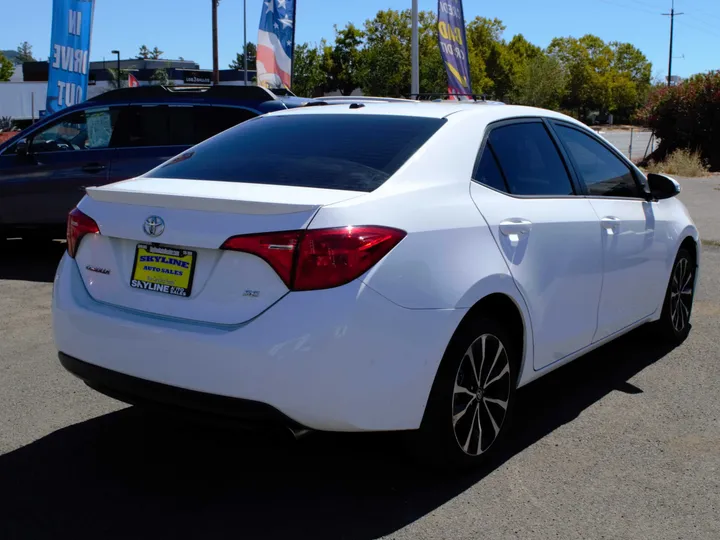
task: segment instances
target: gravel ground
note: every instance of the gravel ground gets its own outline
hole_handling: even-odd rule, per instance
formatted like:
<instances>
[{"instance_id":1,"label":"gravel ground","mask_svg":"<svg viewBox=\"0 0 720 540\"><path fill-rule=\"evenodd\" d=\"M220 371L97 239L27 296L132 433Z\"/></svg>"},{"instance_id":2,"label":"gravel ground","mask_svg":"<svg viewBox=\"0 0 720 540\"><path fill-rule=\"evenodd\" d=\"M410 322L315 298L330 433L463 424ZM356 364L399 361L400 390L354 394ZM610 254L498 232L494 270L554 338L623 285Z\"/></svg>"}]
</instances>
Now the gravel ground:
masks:
<instances>
[{"instance_id":1,"label":"gravel ground","mask_svg":"<svg viewBox=\"0 0 720 540\"><path fill-rule=\"evenodd\" d=\"M670 350L650 340L643 328L522 389L513 433L506 450L483 470L462 476L437 476L406 461L396 435L347 436L321 435L296 442L280 437L251 435L146 416L91 391L60 368L53 350L49 309L54 266L64 247L60 243L36 253L20 242L10 243L0 262L0 424L0 539L50 538L297 538L492 539L619 538L656 540L685 538L718 540L720 532L720 248L706 244L691 336L680 348ZM683 199L695 217L704 239L720 240L719 177L683 181Z\"/></svg>"}]
</instances>

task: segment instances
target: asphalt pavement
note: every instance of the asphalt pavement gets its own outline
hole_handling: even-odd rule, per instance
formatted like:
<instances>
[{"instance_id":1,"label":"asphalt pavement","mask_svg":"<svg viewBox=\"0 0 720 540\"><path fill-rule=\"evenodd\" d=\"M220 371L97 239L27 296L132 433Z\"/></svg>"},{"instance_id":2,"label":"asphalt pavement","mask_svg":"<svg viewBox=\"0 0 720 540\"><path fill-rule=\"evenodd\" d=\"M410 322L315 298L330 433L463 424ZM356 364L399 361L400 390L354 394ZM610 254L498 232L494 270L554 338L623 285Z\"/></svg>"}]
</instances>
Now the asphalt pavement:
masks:
<instances>
[{"instance_id":1,"label":"asphalt pavement","mask_svg":"<svg viewBox=\"0 0 720 540\"><path fill-rule=\"evenodd\" d=\"M571 539L719 539L720 530L720 248L706 244L691 336L682 346L669 350L642 328L520 390L514 430L505 450L483 469L464 475L438 475L407 461L397 435L316 435L297 442L278 436L242 433L147 415L93 392L60 368L53 349L49 309L54 269L64 247L60 242L41 246L9 241L0 258L0 539L282 538L343 539ZM683 180L683 199L698 222L703 238L719 240L720 177Z\"/></svg>"}]
</instances>

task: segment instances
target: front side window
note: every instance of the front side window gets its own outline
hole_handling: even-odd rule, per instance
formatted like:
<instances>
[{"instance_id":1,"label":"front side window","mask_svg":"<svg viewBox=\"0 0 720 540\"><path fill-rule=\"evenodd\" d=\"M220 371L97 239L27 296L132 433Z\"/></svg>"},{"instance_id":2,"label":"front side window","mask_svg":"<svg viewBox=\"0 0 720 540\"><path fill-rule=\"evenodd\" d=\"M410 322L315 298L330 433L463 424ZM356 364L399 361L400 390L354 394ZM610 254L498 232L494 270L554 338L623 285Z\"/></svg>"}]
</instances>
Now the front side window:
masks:
<instances>
[{"instance_id":1,"label":"front side window","mask_svg":"<svg viewBox=\"0 0 720 540\"><path fill-rule=\"evenodd\" d=\"M506 125L495 128L491 131L488 140L494 152L505 178L510 193L515 195L534 196L567 196L575 193L567 171L556 147L547 130L542 122L524 122Z\"/></svg>"},{"instance_id":2,"label":"front side window","mask_svg":"<svg viewBox=\"0 0 720 540\"><path fill-rule=\"evenodd\" d=\"M101 108L72 113L63 117L49 126L32 136L29 148L30 152L37 153L86 150L108 148L113 132L117 111L110 108Z\"/></svg>"},{"instance_id":3,"label":"front side window","mask_svg":"<svg viewBox=\"0 0 720 540\"><path fill-rule=\"evenodd\" d=\"M146 174L150 177L205 180L361 191L372 191L381 185L391 176L445 123L445 119L405 116L358 114L302 114L258 117L242 123L197 146Z\"/></svg>"},{"instance_id":4,"label":"front side window","mask_svg":"<svg viewBox=\"0 0 720 540\"><path fill-rule=\"evenodd\" d=\"M619 197L641 197L640 191L635 181L630 168L602 144L577 129L558 124L555 125L559 137L566 148L577 168L579 174L587 187L589 195Z\"/></svg>"}]
</instances>

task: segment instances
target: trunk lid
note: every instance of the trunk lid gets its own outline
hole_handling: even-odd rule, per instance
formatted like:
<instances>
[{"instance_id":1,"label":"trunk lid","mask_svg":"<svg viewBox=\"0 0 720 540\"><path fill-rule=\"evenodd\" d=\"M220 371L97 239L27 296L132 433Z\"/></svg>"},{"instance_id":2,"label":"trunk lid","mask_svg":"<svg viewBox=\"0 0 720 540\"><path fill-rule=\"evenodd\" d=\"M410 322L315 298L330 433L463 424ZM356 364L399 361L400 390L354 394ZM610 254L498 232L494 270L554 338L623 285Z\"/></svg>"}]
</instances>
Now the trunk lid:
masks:
<instances>
[{"instance_id":1,"label":"trunk lid","mask_svg":"<svg viewBox=\"0 0 720 540\"><path fill-rule=\"evenodd\" d=\"M319 207L364 195L360 192L285 186L142 177L97 188L90 188L78 208L98 223L101 235L85 235L75 258L89 294L98 301L158 316L184 319L213 324L240 324L258 316L288 292L287 287L270 265L255 255L218 249L230 236L306 229Z\"/></svg>"}]
</instances>

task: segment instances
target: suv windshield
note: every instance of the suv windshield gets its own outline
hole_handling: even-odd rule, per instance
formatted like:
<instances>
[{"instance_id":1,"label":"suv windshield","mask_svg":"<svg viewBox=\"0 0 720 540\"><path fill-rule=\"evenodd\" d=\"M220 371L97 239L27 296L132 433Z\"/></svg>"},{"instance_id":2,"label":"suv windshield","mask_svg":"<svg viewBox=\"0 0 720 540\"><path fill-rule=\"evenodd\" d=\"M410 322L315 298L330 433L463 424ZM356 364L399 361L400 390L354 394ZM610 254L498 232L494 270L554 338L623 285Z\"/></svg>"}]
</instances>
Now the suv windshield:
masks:
<instances>
[{"instance_id":1,"label":"suv windshield","mask_svg":"<svg viewBox=\"0 0 720 540\"><path fill-rule=\"evenodd\" d=\"M444 123L445 119L385 115L317 114L260 117L246 122L202 143L146 174L150 177L207 180L362 191L372 191L380 186L406 162Z\"/></svg>"}]
</instances>

